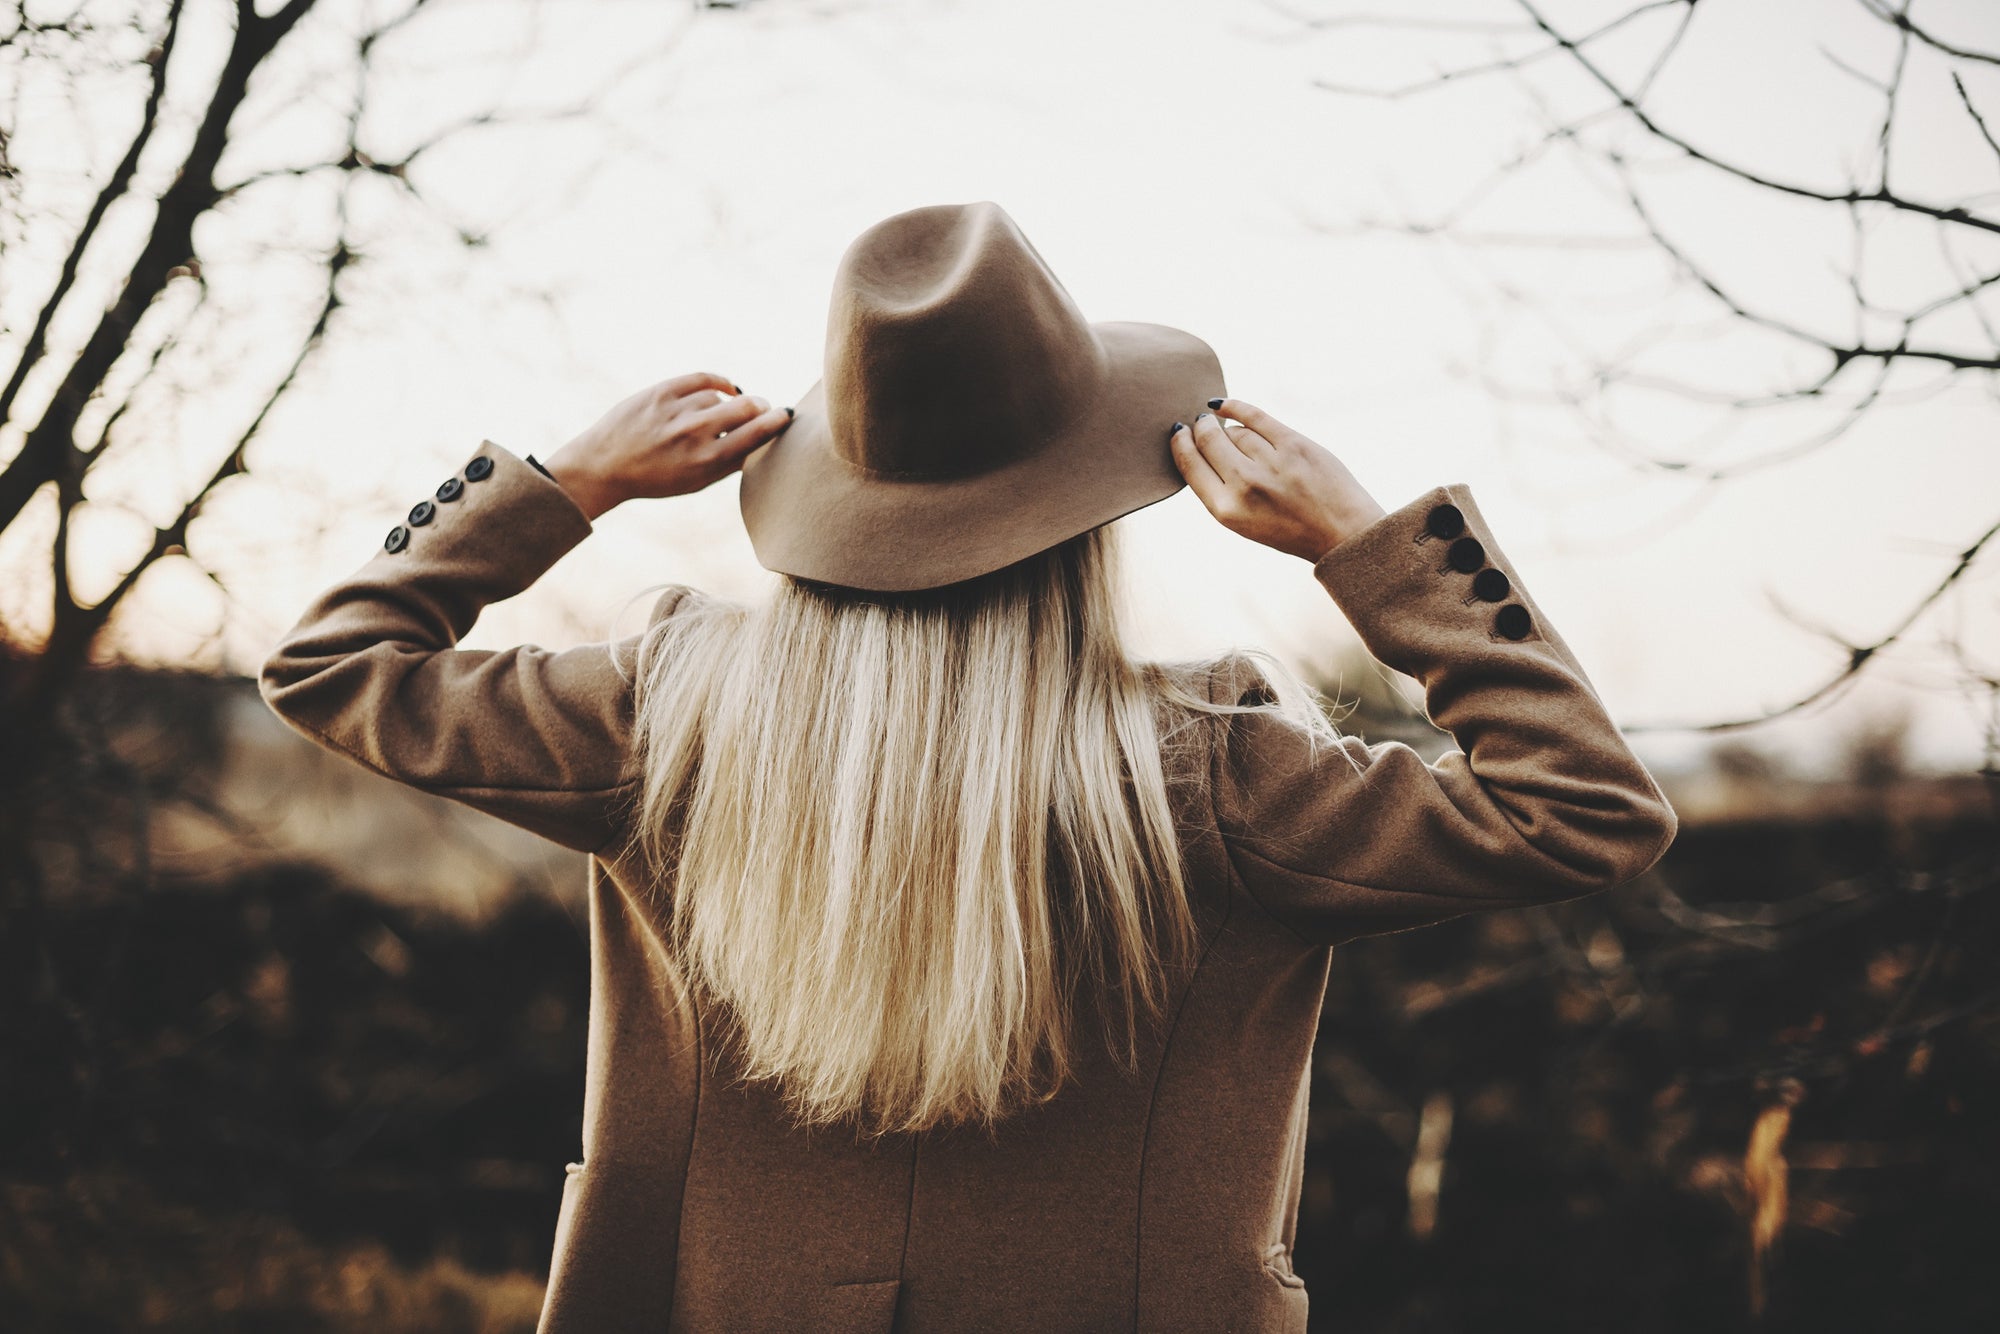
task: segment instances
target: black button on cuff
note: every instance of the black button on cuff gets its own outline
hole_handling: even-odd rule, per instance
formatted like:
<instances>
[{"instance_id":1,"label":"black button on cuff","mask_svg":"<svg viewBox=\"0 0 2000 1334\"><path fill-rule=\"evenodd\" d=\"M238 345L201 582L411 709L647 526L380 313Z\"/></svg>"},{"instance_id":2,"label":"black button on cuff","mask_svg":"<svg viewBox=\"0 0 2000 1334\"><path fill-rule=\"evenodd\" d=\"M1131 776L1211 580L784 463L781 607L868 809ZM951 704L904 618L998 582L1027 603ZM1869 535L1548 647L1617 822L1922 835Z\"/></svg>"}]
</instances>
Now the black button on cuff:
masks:
<instances>
[{"instance_id":1,"label":"black button on cuff","mask_svg":"<svg viewBox=\"0 0 2000 1334\"><path fill-rule=\"evenodd\" d=\"M1501 608L1496 614L1494 622L1495 629L1502 635L1511 640L1519 640L1527 636L1531 628L1531 617L1526 607L1518 603L1512 603Z\"/></svg>"},{"instance_id":2,"label":"black button on cuff","mask_svg":"<svg viewBox=\"0 0 2000 1334\"><path fill-rule=\"evenodd\" d=\"M437 500L441 502L449 502L454 501L463 493L464 483L458 476L448 478L437 488L436 495Z\"/></svg>"},{"instance_id":3,"label":"black button on cuff","mask_svg":"<svg viewBox=\"0 0 2000 1334\"><path fill-rule=\"evenodd\" d=\"M400 552L406 548L409 542L411 534L408 528L399 524L391 529L385 538L383 545L386 551L393 553Z\"/></svg>"},{"instance_id":4,"label":"black button on cuff","mask_svg":"<svg viewBox=\"0 0 2000 1334\"><path fill-rule=\"evenodd\" d=\"M470 460L464 470L464 476L467 481L478 482L490 476L494 468L493 460L487 456L481 455Z\"/></svg>"},{"instance_id":5,"label":"black button on cuff","mask_svg":"<svg viewBox=\"0 0 2000 1334\"><path fill-rule=\"evenodd\" d=\"M1505 573L1496 568L1487 568L1479 572L1475 577L1472 584L1473 591L1479 599L1489 602L1499 602L1505 600L1511 591L1511 583Z\"/></svg>"},{"instance_id":6,"label":"black button on cuff","mask_svg":"<svg viewBox=\"0 0 2000 1334\"><path fill-rule=\"evenodd\" d=\"M420 502L410 510L407 519L408 524L414 527L418 527L428 524L435 516L437 508L434 502L427 499Z\"/></svg>"},{"instance_id":7,"label":"black button on cuff","mask_svg":"<svg viewBox=\"0 0 2000 1334\"><path fill-rule=\"evenodd\" d=\"M1474 537L1463 537L1452 543L1447 552L1447 560L1452 569L1462 573L1470 573L1480 568L1486 559L1483 545Z\"/></svg>"},{"instance_id":8,"label":"black button on cuff","mask_svg":"<svg viewBox=\"0 0 2000 1334\"><path fill-rule=\"evenodd\" d=\"M1427 531L1437 537L1447 539L1456 538L1464 531L1465 521L1463 513L1455 504L1443 503L1433 508L1429 513L1426 520Z\"/></svg>"}]
</instances>

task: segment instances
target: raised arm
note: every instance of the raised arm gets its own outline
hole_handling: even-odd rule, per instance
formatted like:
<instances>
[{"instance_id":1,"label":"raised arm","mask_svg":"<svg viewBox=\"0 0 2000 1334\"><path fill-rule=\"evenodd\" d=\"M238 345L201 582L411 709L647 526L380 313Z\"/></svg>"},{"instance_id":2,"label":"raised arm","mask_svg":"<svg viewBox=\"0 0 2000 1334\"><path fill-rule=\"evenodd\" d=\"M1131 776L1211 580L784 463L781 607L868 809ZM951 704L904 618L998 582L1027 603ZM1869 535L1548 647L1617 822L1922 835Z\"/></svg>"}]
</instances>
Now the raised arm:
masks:
<instances>
[{"instance_id":1,"label":"raised arm","mask_svg":"<svg viewBox=\"0 0 2000 1334\"><path fill-rule=\"evenodd\" d=\"M1318 945L1435 922L1474 911L1575 898L1628 882L1656 863L1677 833L1677 817L1663 792L1614 724L1582 667L1521 581L1464 483L1439 486L1389 514L1351 497L1330 500L1343 483L1325 477L1289 488L1301 503L1348 515L1316 531L1295 515L1295 552L1326 542L1312 569L1376 659L1421 683L1427 716L1459 745L1430 764L1404 742L1367 743L1352 736L1316 749L1291 723L1269 715L1236 715L1216 753L1213 787L1217 825L1246 891L1307 944ZM1279 478L1288 466L1318 466L1303 450L1325 451L1299 437L1280 442L1252 468ZM1215 698L1232 702L1258 683L1241 667L1216 677ZM1256 442L1223 433L1222 443L1259 449Z\"/></svg>"},{"instance_id":2,"label":"raised arm","mask_svg":"<svg viewBox=\"0 0 2000 1334\"><path fill-rule=\"evenodd\" d=\"M522 592L592 531L594 518L625 499L690 493L739 466L743 456L781 431L789 415L758 398L725 395L729 380L704 374L664 382L627 399L540 468L487 441L436 493L417 504L362 569L317 596L261 667L259 688L270 707L300 733L390 778L465 803L575 849L598 852L616 835L636 778L629 753L634 662L640 637L555 651L529 645L494 651L457 649L485 606ZM676 585L654 604L651 622L669 614L688 590Z\"/></svg>"},{"instance_id":3,"label":"raised arm","mask_svg":"<svg viewBox=\"0 0 2000 1334\"><path fill-rule=\"evenodd\" d=\"M388 777L474 806L572 848L594 852L614 829L613 807L628 792L624 767L631 715L631 640L552 651L529 645L492 652L454 648L486 605L521 592L593 530L590 520L563 488L525 461L487 440L461 470L392 530L384 547L357 572L319 595L262 666L259 688L270 707L302 734Z\"/></svg>"}]
</instances>

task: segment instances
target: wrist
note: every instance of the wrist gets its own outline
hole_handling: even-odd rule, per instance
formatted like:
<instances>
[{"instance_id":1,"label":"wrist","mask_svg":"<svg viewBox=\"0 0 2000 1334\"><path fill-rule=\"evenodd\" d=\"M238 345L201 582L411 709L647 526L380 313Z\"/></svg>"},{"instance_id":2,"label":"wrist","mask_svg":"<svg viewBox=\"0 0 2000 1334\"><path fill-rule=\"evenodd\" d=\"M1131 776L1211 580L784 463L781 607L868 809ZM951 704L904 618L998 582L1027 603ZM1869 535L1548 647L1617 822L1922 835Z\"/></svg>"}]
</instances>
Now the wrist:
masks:
<instances>
[{"instance_id":1,"label":"wrist","mask_svg":"<svg viewBox=\"0 0 2000 1334\"><path fill-rule=\"evenodd\" d=\"M1387 516L1389 512L1371 498L1364 498L1361 502L1343 507L1339 514L1331 515L1319 532L1315 542L1316 550L1305 556L1306 560L1316 563L1356 535L1366 530Z\"/></svg>"},{"instance_id":2,"label":"wrist","mask_svg":"<svg viewBox=\"0 0 2000 1334\"><path fill-rule=\"evenodd\" d=\"M608 480L579 460L566 448L545 462L543 469L571 498L592 522L617 505L622 500Z\"/></svg>"}]
</instances>

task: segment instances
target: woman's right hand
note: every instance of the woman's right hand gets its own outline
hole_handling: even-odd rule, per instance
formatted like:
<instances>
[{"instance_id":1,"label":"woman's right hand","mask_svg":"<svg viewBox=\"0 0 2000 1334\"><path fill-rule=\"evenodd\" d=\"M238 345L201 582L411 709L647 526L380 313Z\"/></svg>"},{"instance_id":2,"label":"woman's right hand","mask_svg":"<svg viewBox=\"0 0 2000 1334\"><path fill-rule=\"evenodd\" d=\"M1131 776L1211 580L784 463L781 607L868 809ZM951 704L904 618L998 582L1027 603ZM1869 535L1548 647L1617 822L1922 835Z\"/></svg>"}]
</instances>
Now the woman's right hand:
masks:
<instances>
[{"instance_id":1,"label":"woman's right hand","mask_svg":"<svg viewBox=\"0 0 2000 1334\"><path fill-rule=\"evenodd\" d=\"M1313 562L1387 513L1331 452L1244 400L1227 398L1210 401L1212 407L1241 425L1228 425L1214 413L1202 413L1190 427L1177 422L1169 438L1174 459L1185 480L1212 515L1226 528L1259 543Z\"/></svg>"},{"instance_id":2,"label":"woman's right hand","mask_svg":"<svg viewBox=\"0 0 2000 1334\"><path fill-rule=\"evenodd\" d=\"M676 496L696 492L740 469L747 455L784 431L794 417L791 408L773 407L762 397L744 394L730 379L710 372L696 372L660 382L628 396L547 460L547 469L592 520L626 500Z\"/></svg>"}]
</instances>

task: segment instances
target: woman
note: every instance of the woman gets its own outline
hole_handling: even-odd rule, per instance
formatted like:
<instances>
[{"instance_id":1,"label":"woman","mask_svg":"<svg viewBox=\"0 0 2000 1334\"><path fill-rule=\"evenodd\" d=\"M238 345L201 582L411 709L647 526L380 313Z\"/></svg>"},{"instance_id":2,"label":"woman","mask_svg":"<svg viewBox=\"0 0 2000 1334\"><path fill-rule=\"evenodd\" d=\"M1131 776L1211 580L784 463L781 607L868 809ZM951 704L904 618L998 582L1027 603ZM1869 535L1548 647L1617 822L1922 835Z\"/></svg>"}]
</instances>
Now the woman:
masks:
<instances>
[{"instance_id":1,"label":"woman","mask_svg":"<svg viewBox=\"0 0 2000 1334\"><path fill-rule=\"evenodd\" d=\"M1309 1058L1333 945L1477 911L1569 899L1617 886L1650 868L1674 837L1677 817L1499 547L1465 484L1441 485L1387 512L1328 451L1223 388L1214 354L1194 336L1156 324L1088 323L1005 211L986 203L912 210L875 225L847 250L836 278L823 377L792 409L773 408L718 375L685 375L632 396L542 465L490 442L389 534L383 551L316 601L263 667L264 698L297 729L375 769L589 852L592 986L582 1155L566 1179L542 1330L1302 1330L1308 1298L1290 1263L1305 1143ZM1462 747L1429 764L1408 746L1339 736L1297 681L1261 653L1179 664L1132 663L1117 640L1110 521L1185 486L1231 531L1303 559L1377 659L1422 683L1428 712ZM524 590L618 503L695 492L740 468L742 516L760 561L782 576L768 604L746 608L670 586L639 636L561 651L455 649L484 606Z\"/></svg>"}]
</instances>

